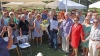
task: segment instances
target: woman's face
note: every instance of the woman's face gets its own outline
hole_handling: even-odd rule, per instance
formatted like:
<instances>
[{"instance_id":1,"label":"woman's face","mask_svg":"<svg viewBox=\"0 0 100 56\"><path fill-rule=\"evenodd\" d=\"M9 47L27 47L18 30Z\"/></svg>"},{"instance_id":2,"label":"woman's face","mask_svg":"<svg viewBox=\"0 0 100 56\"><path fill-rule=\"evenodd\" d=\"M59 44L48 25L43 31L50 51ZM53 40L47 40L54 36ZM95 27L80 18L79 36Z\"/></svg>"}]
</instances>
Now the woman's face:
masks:
<instances>
[{"instance_id":1,"label":"woman's face","mask_svg":"<svg viewBox=\"0 0 100 56\"><path fill-rule=\"evenodd\" d=\"M4 17L7 17L7 13L6 14L5 12Z\"/></svg>"},{"instance_id":2,"label":"woman's face","mask_svg":"<svg viewBox=\"0 0 100 56\"><path fill-rule=\"evenodd\" d=\"M14 14L12 13L9 15L12 17L14 17Z\"/></svg>"},{"instance_id":3,"label":"woman's face","mask_svg":"<svg viewBox=\"0 0 100 56\"><path fill-rule=\"evenodd\" d=\"M76 18L74 18L74 23L77 24L79 23L79 20Z\"/></svg>"},{"instance_id":4,"label":"woman's face","mask_svg":"<svg viewBox=\"0 0 100 56\"><path fill-rule=\"evenodd\" d=\"M98 18L98 14L94 14L93 17L94 18Z\"/></svg>"},{"instance_id":5,"label":"woman's face","mask_svg":"<svg viewBox=\"0 0 100 56\"><path fill-rule=\"evenodd\" d=\"M29 19L32 19L32 14L29 14Z\"/></svg>"},{"instance_id":6,"label":"woman's face","mask_svg":"<svg viewBox=\"0 0 100 56\"><path fill-rule=\"evenodd\" d=\"M41 18L41 16L37 16L37 19L40 20Z\"/></svg>"},{"instance_id":7,"label":"woman's face","mask_svg":"<svg viewBox=\"0 0 100 56\"><path fill-rule=\"evenodd\" d=\"M89 24L90 23L90 19L85 19L85 23Z\"/></svg>"}]
</instances>

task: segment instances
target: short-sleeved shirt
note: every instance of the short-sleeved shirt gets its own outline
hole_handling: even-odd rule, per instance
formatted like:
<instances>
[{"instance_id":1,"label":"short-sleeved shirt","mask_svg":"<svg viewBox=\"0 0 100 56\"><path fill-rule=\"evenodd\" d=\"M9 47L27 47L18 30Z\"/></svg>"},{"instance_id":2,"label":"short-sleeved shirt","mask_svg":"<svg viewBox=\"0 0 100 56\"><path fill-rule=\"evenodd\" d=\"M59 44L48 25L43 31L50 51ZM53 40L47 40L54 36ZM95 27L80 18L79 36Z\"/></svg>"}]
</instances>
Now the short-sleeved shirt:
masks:
<instances>
[{"instance_id":1,"label":"short-sleeved shirt","mask_svg":"<svg viewBox=\"0 0 100 56\"><path fill-rule=\"evenodd\" d=\"M22 32L23 34L23 32L27 32L28 34L29 29L28 24L29 26L29 23L26 19L25 22L21 21L19 23L19 28L21 28ZM25 35L26 35L26 34L25 33Z\"/></svg>"},{"instance_id":2,"label":"short-sleeved shirt","mask_svg":"<svg viewBox=\"0 0 100 56\"><path fill-rule=\"evenodd\" d=\"M0 35L0 56L10 56L9 52L7 48L8 42L4 41L4 40Z\"/></svg>"},{"instance_id":3,"label":"short-sleeved shirt","mask_svg":"<svg viewBox=\"0 0 100 56\"><path fill-rule=\"evenodd\" d=\"M47 19L47 14L42 14L42 19L45 20Z\"/></svg>"}]
</instances>

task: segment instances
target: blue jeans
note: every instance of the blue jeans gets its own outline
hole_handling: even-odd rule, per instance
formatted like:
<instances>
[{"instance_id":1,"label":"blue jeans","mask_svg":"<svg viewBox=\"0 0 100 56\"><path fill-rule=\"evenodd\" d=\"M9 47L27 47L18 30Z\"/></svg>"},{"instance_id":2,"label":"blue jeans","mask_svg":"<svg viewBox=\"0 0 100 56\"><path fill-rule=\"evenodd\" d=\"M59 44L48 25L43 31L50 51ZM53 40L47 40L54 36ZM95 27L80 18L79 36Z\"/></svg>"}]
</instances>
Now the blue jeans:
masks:
<instances>
[{"instance_id":1,"label":"blue jeans","mask_svg":"<svg viewBox=\"0 0 100 56\"><path fill-rule=\"evenodd\" d=\"M53 34L53 36L54 48L57 49L57 34Z\"/></svg>"},{"instance_id":2,"label":"blue jeans","mask_svg":"<svg viewBox=\"0 0 100 56\"><path fill-rule=\"evenodd\" d=\"M50 43L51 47L54 47L53 38L53 31L50 31L49 35L50 33Z\"/></svg>"}]
</instances>

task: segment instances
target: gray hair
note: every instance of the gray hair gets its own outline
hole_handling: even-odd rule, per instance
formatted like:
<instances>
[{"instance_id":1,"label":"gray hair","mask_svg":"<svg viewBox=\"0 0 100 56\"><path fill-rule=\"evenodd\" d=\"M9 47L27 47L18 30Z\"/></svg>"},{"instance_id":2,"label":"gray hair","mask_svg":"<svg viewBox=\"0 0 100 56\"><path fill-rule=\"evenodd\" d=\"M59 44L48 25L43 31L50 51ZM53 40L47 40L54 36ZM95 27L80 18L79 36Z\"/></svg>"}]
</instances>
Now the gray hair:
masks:
<instances>
[{"instance_id":1,"label":"gray hair","mask_svg":"<svg viewBox=\"0 0 100 56\"><path fill-rule=\"evenodd\" d=\"M26 16L23 14L20 16L21 19Z\"/></svg>"},{"instance_id":2,"label":"gray hair","mask_svg":"<svg viewBox=\"0 0 100 56\"><path fill-rule=\"evenodd\" d=\"M28 13L28 17L29 19L29 15L33 13L31 12Z\"/></svg>"},{"instance_id":3,"label":"gray hair","mask_svg":"<svg viewBox=\"0 0 100 56\"><path fill-rule=\"evenodd\" d=\"M54 13L55 12L51 11L49 13L50 16L51 14L54 15Z\"/></svg>"},{"instance_id":4,"label":"gray hair","mask_svg":"<svg viewBox=\"0 0 100 56\"><path fill-rule=\"evenodd\" d=\"M65 12L64 16L68 15L68 17L70 17L70 13L69 12Z\"/></svg>"}]
</instances>

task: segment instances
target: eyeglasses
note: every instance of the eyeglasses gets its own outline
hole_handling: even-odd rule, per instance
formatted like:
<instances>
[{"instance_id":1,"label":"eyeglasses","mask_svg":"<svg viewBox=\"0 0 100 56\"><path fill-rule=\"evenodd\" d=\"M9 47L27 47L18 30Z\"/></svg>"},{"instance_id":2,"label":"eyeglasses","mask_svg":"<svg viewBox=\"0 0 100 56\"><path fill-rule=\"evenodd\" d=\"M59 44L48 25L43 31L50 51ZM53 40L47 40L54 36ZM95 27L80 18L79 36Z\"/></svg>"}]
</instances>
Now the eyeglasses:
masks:
<instances>
[{"instance_id":1,"label":"eyeglasses","mask_svg":"<svg viewBox=\"0 0 100 56\"><path fill-rule=\"evenodd\" d=\"M95 23L99 23L97 22L92 22Z\"/></svg>"}]
</instances>

